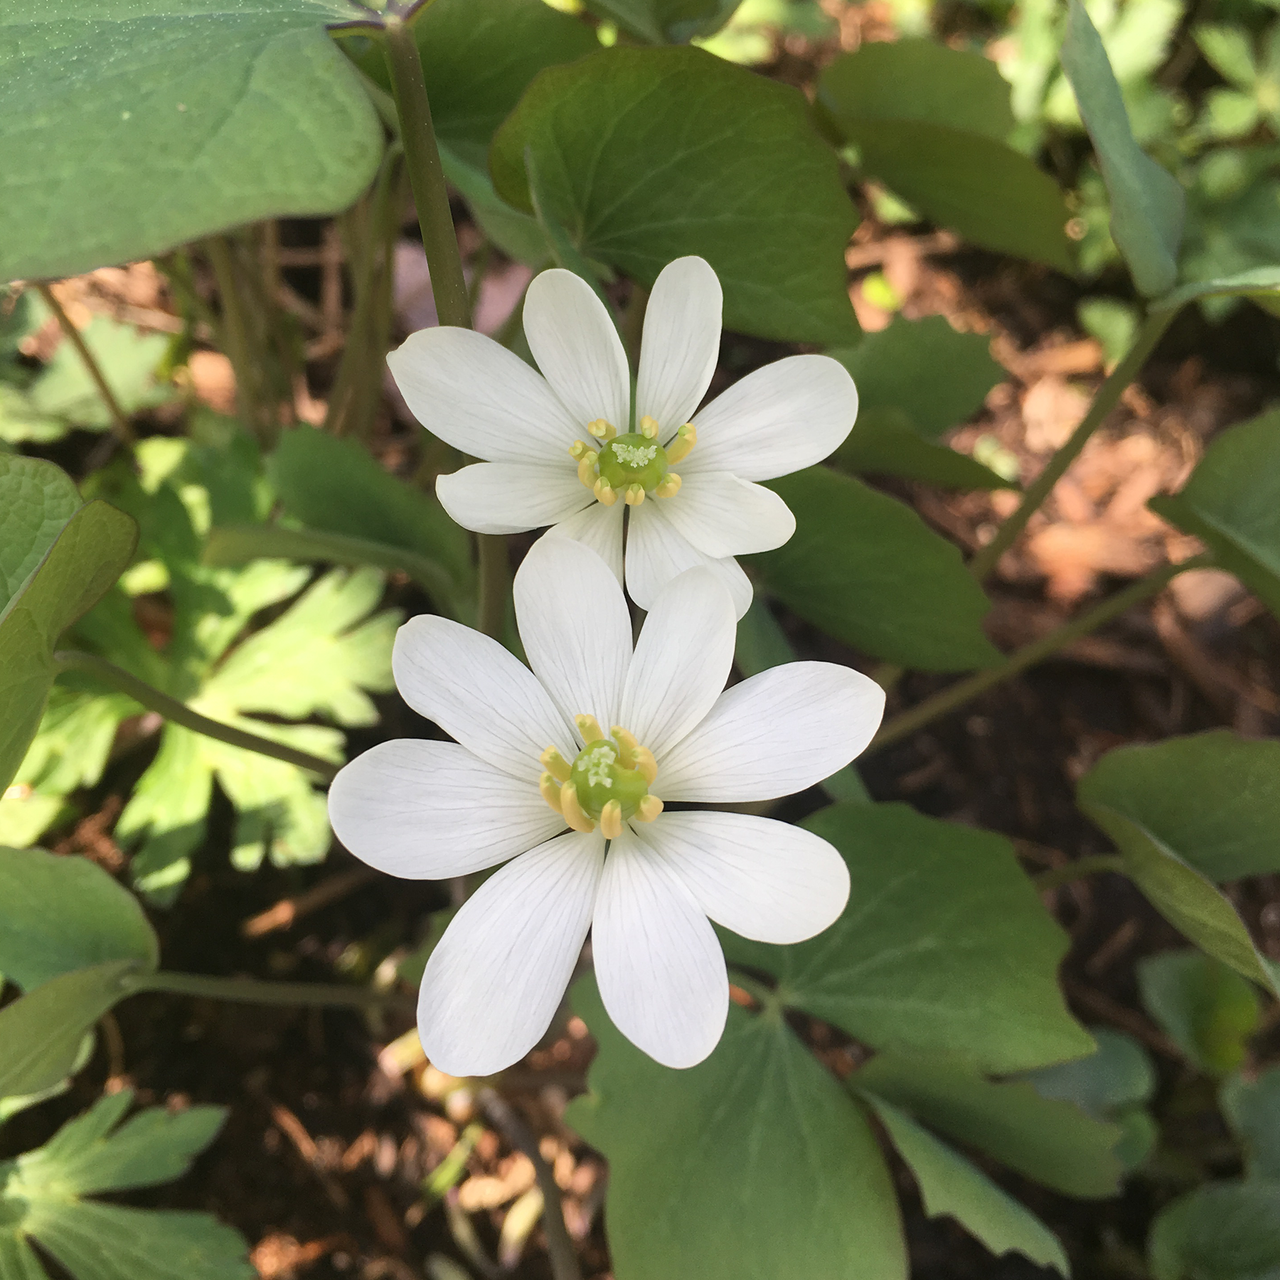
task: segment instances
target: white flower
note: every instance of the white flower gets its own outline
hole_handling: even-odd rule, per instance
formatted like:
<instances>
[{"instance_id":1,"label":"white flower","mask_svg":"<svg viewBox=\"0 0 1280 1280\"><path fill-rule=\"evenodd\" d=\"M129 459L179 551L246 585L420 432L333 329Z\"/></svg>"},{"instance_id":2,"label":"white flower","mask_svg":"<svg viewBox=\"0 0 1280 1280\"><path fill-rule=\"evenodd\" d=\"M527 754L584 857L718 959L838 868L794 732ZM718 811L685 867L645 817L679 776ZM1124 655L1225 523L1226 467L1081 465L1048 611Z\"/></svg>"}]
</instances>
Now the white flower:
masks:
<instances>
[{"instance_id":1,"label":"white flower","mask_svg":"<svg viewBox=\"0 0 1280 1280\"><path fill-rule=\"evenodd\" d=\"M625 583L634 601L648 610L665 584L688 567L706 565L729 589L740 617L752 601L751 585L732 556L774 549L791 537L796 522L783 500L756 482L784 475L822 461L846 438L857 415L857 394L848 372L832 358L810 354L786 358L749 374L695 415L718 363L722 293L714 270L702 258L684 257L667 265L656 280L645 315L633 418L628 363L604 304L581 278L563 269L544 270L529 286L522 317L529 346L543 376L495 341L466 329L439 327L416 332L387 361L410 409L426 428L461 451L484 460L438 480L437 495L454 521L478 533L504 534L550 526L594 548L623 579L623 512L630 507Z\"/></svg>"},{"instance_id":2,"label":"white flower","mask_svg":"<svg viewBox=\"0 0 1280 1280\"><path fill-rule=\"evenodd\" d=\"M515 579L519 631L533 672L492 639L445 618L419 615L400 628L392 657L396 683L409 705L453 736L457 743L413 739L385 741L346 765L331 786L328 811L337 837L360 859L395 876L430 879L460 876L505 862L460 909L429 959L419 996L419 1027L424 1048L438 1068L455 1075L488 1075L523 1057L546 1034L590 928L600 993L618 1029L659 1062L681 1068L701 1061L717 1043L727 1014L728 987L724 957L708 918L750 939L786 944L814 936L837 918L849 895L848 869L830 844L799 827L736 812L662 812L662 801L720 804L771 799L808 787L838 770L866 746L881 720L884 697L878 685L852 668L803 661L768 670L723 692L734 652L735 618L729 594L714 574L700 567L681 574L655 601L633 651L630 617L621 589L601 558L579 543L550 534L533 545Z\"/></svg>"}]
</instances>

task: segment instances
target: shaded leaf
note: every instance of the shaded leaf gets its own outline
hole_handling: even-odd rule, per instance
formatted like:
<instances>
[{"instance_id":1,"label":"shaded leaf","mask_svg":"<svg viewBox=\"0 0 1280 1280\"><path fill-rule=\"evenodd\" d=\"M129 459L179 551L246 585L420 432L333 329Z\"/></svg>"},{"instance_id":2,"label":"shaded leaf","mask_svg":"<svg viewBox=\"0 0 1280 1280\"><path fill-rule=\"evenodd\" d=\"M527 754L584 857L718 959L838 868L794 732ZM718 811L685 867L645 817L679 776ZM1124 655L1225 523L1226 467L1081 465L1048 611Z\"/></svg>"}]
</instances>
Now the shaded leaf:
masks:
<instances>
[{"instance_id":1,"label":"shaded leaf","mask_svg":"<svg viewBox=\"0 0 1280 1280\"><path fill-rule=\"evenodd\" d=\"M1251 1179L1280 1181L1280 1068L1273 1067L1260 1073L1256 1079L1248 1080L1237 1074L1224 1081L1219 1093L1220 1108L1244 1148L1246 1175Z\"/></svg>"},{"instance_id":2,"label":"shaded leaf","mask_svg":"<svg viewBox=\"0 0 1280 1280\"><path fill-rule=\"evenodd\" d=\"M1155 1280L1271 1280L1280 1268L1280 1182L1251 1181L1207 1183L1167 1205L1155 1219L1148 1240L1148 1260Z\"/></svg>"},{"instance_id":3,"label":"shaded leaf","mask_svg":"<svg viewBox=\"0 0 1280 1280\"><path fill-rule=\"evenodd\" d=\"M79 493L69 476L53 464L39 459L0 454L0 610L4 609L39 564L61 531L82 504Z\"/></svg>"}]
</instances>

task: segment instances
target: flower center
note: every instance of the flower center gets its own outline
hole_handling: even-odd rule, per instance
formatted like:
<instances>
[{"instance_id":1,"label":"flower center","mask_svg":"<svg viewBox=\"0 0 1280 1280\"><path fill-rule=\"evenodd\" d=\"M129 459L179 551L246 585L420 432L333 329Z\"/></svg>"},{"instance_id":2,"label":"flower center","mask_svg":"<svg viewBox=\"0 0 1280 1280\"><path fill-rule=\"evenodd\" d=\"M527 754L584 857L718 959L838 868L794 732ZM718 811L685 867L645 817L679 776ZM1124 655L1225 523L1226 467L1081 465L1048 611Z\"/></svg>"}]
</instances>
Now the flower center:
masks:
<instances>
[{"instance_id":1,"label":"flower center","mask_svg":"<svg viewBox=\"0 0 1280 1280\"><path fill-rule=\"evenodd\" d=\"M578 478L606 506L613 506L620 494L628 505L639 505L650 492L661 499L673 496L681 486L681 477L668 468L687 456L696 442L696 428L691 424L682 425L669 446L664 448L658 441L659 424L647 414L640 420L638 432L618 434L615 427L604 419L597 419L587 425L589 433L604 443L595 450L582 440L575 441L568 453L578 462Z\"/></svg>"},{"instance_id":2,"label":"flower center","mask_svg":"<svg viewBox=\"0 0 1280 1280\"><path fill-rule=\"evenodd\" d=\"M624 820L652 821L662 810L662 801L648 791L658 772L652 753L622 726L612 726L612 737L606 736L593 716L579 715L574 719L586 745L570 763L553 747L549 747L539 756L545 770L538 783L544 800L575 830L589 832L598 824L607 840L620 837Z\"/></svg>"}]
</instances>

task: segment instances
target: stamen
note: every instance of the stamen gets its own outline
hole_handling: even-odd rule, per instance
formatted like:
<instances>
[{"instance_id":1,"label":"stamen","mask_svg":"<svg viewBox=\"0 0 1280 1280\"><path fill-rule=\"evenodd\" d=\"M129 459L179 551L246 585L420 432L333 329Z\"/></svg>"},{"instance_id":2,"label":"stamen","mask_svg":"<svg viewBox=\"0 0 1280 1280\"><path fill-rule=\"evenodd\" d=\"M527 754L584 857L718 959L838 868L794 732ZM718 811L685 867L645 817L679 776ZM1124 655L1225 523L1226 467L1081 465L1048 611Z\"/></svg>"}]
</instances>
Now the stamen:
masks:
<instances>
[{"instance_id":1,"label":"stamen","mask_svg":"<svg viewBox=\"0 0 1280 1280\"><path fill-rule=\"evenodd\" d=\"M657 438L659 431L659 425L655 419L649 415L645 415L640 419L639 426L639 432L647 438L652 439Z\"/></svg>"},{"instance_id":2,"label":"stamen","mask_svg":"<svg viewBox=\"0 0 1280 1280\"><path fill-rule=\"evenodd\" d=\"M598 501L604 506L612 506L617 502L618 494L604 479L597 479L593 486L593 492Z\"/></svg>"},{"instance_id":3,"label":"stamen","mask_svg":"<svg viewBox=\"0 0 1280 1280\"><path fill-rule=\"evenodd\" d=\"M598 418L587 424L587 431L597 438L606 441L610 440L617 434L617 430L613 425L603 418Z\"/></svg>"},{"instance_id":4,"label":"stamen","mask_svg":"<svg viewBox=\"0 0 1280 1280\"><path fill-rule=\"evenodd\" d=\"M654 489L655 496L661 498L667 498L675 495L680 490L682 483L681 477L673 472L668 472Z\"/></svg>"},{"instance_id":5,"label":"stamen","mask_svg":"<svg viewBox=\"0 0 1280 1280\"><path fill-rule=\"evenodd\" d=\"M655 759L651 751L639 743L633 733L618 725L611 727L612 736L620 749L619 763L625 768L638 769L644 777L647 784L652 785L658 771Z\"/></svg>"},{"instance_id":6,"label":"stamen","mask_svg":"<svg viewBox=\"0 0 1280 1280\"><path fill-rule=\"evenodd\" d=\"M595 451L587 450L578 461L577 475L580 482L589 489L593 490L597 479L596 466L599 454Z\"/></svg>"},{"instance_id":7,"label":"stamen","mask_svg":"<svg viewBox=\"0 0 1280 1280\"><path fill-rule=\"evenodd\" d=\"M638 820L644 822L652 822L663 810L663 803L659 797L649 794L641 799L634 817Z\"/></svg>"},{"instance_id":8,"label":"stamen","mask_svg":"<svg viewBox=\"0 0 1280 1280\"><path fill-rule=\"evenodd\" d=\"M622 809L620 803L616 800L610 800L603 807L601 812L600 825L601 833L606 839L613 840L619 838L622 833Z\"/></svg>"},{"instance_id":9,"label":"stamen","mask_svg":"<svg viewBox=\"0 0 1280 1280\"><path fill-rule=\"evenodd\" d=\"M548 746L539 757L539 761L555 780L562 783L568 780L571 772L571 763L565 760L554 746Z\"/></svg>"},{"instance_id":10,"label":"stamen","mask_svg":"<svg viewBox=\"0 0 1280 1280\"><path fill-rule=\"evenodd\" d=\"M568 451L570 456L576 460L579 459L588 451L589 447L585 441L578 439L570 446Z\"/></svg>"},{"instance_id":11,"label":"stamen","mask_svg":"<svg viewBox=\"0 0 1280 1280\"><path fill-rule=\"evenodd\" d=\"M625 501L627 505L637 506L643 503L646 495L643 486L637 483L633 483L627 487L625 494Z\"/></svg>"},{"instance_id":12,"label":"stamen","mask_svg":"<svg viewBox=\"0 0 1280 1280\"><path fill-rule=\"evenodd\" d=\"M572 782L566 782L560 789L560 807L565 820L572 829L585 833L590 833L596 828L591 818L585 813L578 801L576 788Z\"/></svg>"},{"instance_id":13,"label":"stamen","mask_svg":"<svg viewBox=\"0 0 1280 1280\"><path fill-rule=\"evenodd\" d=\"M680 427L671 443L666 448L667 460L669 465L674 465L686 458L698 441L696 427L691 423L686 423Z\"/></svg>"},{"instance_id":14,"label":"stamen","mask_svg":"<svg viewBox=\"0 0 1280 1280\"><path fill-rule=\"evenodd\" d=\"M550 772L542 772L539 781L539 789L543 799L556 813L562 814L561 787Z\"/></svg>"},{"instance_id":15,"label":"stamen","mask_svg":"<svg viewBox=\"0 0 1280 1280\"><path fill-rule=\"evenodd\" d=\"M585 745L589 746L594 742L604 740L606 736L595 717L588 714L581 714L574 717L575 724L583 738Z\"/></svg>"}]
</instances>

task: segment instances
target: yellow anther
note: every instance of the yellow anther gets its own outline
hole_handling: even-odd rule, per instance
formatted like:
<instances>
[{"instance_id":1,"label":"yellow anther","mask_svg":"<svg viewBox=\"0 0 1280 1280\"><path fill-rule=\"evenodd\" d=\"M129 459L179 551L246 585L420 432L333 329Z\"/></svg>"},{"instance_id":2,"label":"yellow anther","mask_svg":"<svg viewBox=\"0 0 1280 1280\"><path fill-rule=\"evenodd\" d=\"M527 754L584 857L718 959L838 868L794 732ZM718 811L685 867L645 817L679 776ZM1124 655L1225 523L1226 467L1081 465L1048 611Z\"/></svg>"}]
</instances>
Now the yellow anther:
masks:
<instances>
[{"instance_id":1,"label":"yellow anther","mask_svg":"<svg viewBox=\"0 0 1280 1280\"><path fill-rule=\"evenodd\" d=\"M593 492L598 501L604 506L612 506L617 502L618 494L604 479L596 479L593 486Z\"/></svg>"},{"instance_id":2,"label":"yellow anther","mask_svg":"<svg viewBox=\"0 0 1280 1280\"><path fill-rule=\"evenodd\" d=\"M585 441L578 439L570 446L568 451L570 456L576 460L581 458L590 449Z\"/></svg>"},{"instance_id":3,"label":"yellow anther","mask_svg":"<svg viewBox=\"0 0 1280 1280\"><path fill-rule=\"evenodd\" d=\"M539 789L543 799L556 813L562 813L561 787L550 772L542 772L539 781Z\"/></svg>"},{"instance_id":4,"label":"yellow anther","mask_svg":"<svg viewBox=\"0 0 1280 1280\"><path fill-rule=\"evenodd\" d=\"M644 822L652 822L663 810L663 802L656 796L648 794L640 801L634 817L638 820Z\"/></svg>"},{"instance_id":5,"label":"yellow anther","mask_svg":"<svg viewBox=\"0 0 1280 1280\"><path fill-rule=\"evenodd\" d=\"M637 506L643 503L646 495L643 486L637 483L633 483L626 488L625 495L625 501L627 505Z\"/></svg>"},{"instance_id":6,"label":"yellow anther","mask_svg":"<svg viewBox=\"0 0 1280 1280\"><path fill-rule=\"evenodd\" d=\"M622 833L622 809L620 803L616 800L610 800L603 806L600 819L600 827L602 835L607 839L612 840L619 838Z\"/></svg>"},{"instance_id":7,"label":"yellow anther","mask_svg":"<svg viewBox=\"0 0 1280 1280\"><path fill-rule=\"evenodd\" d=\"M560 789L560 810L567 824L574 830L586 833L593 832L595 824L582 808L578 801L576 787L572 782L566 782Z\"/></svg>"},{"instance_id":8,"label":"yellow anther","mask_svg":"<svg viewBox=\"0 0 1280 1280\"><path fill-rule=\"evenodd\" d=\"M574 717L575 724L583 738L585 745L589 746L596 741L604 740L606 736L596 718L588 714L579 714Z\"/></svg>"},{"instance_id":9,"label":"yellow anther","mask_svg":"<svg viewBox=\"0 0 1280 1280\"><path fill-rule=\"evenodd\" d=\"M687 457L697 442L697 434L696 427L691 423L686 423L680 427L675 437L666 448L667 460L669 465L675 465Z\"/></svg>"},{"instance_id":10,"label":"yellow anther","mask_svg":"<svg viewBox=\"0 0 1280 1280\"><path fill-rule=\"evenodd\" d=\"M541 753L539 760L551 776L558 782L564 782L569 779L571 771L571 763L565 760L554 746L549 746Z\"/></svg>"},{"instance_id":11,"label":"yellow anther","mask_svg":"<svg viewBox=\"0 0 1280 1280\"><path fill-rule=\"evenodd\" d=\"M577 474L580 482L589 489L594 490L598 478L596 468L598 453L589 450L581 456L578 462Z\"/></svg>"},{"instance_id":12,"label":"yellow anther","mask_svg":"<svg viewBox=\"0 0 1280 1280\"><path fill-rule=\"evenodd\" d=\"M618 725L614 725L611 730L613 738L620 748L619 763L625 768L639 769L648 784L652 784L657 775L657 765L652 753L649 749L641 745L632 733Z\"/></svg>"},{"instance_id":13,"label":"yellow anther","mask_svg":"<svg viewBox=\"0 0 1280 1280\"><path fill-rule=\"evenodd\" d=\"M668 472L657 485L653 492L657 498L667 498L673 496L680 490L682 483L681 477L673 472Z\"/></svg>"},{"instance_id":14,"label":"yellow anther","mask_svg":"<svg viewBox=\"0 0 1280 1280\"><path fill-rule=\"evenodd\" d=\"M639 426L639 433L649 439L653 439L657 437L659 433L659 425L655 419L649 415L645 415L640 419Z\"/></svg>"},{"instance_id":15,"label":"yellow anther","mask_svg":"<svg viewBox=\"0 0 1280 1280\"><path fill-rule=\"evenodd\" d=\"M599 418L587 423L587 431L598 439L607 441L613 439L617 432L616 428L604 418Z\"/></svg>"}]
</instances>

